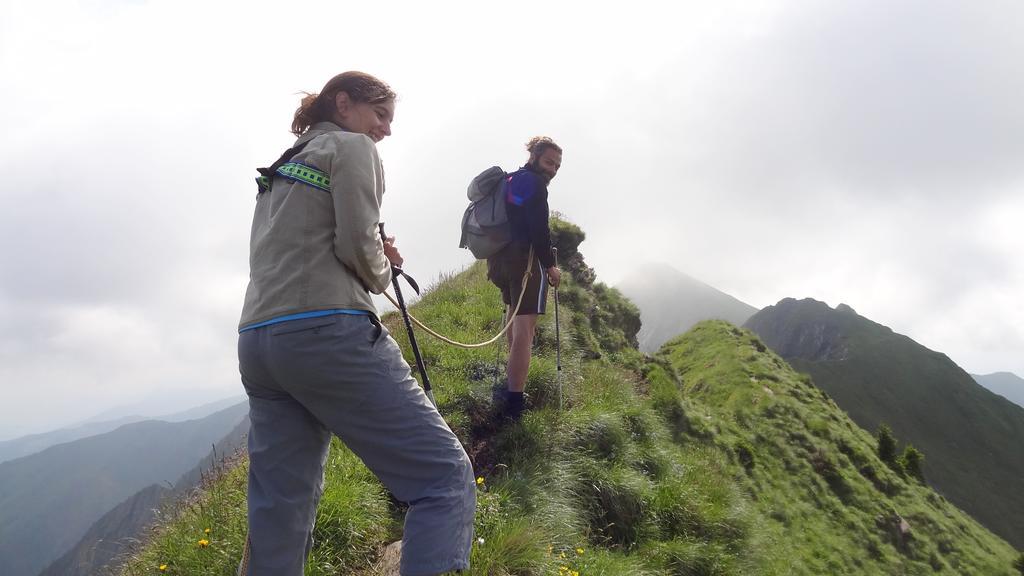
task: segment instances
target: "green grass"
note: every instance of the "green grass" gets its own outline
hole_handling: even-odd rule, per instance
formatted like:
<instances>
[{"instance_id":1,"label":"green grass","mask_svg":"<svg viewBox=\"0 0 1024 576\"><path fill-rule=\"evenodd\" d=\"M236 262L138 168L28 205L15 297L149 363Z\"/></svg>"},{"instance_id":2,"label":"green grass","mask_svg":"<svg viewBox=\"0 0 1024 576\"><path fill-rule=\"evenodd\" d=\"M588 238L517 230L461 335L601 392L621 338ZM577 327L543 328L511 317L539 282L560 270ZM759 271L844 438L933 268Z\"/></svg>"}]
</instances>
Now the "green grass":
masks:
<instances>
[{"instance_id":1,"label":"green grass","mask_svg":"<svg viewBox=\"0 0 1024 576\"><path fill-rule=\"evenodd\" d=\"M701 324L649 360L635 351L635 310L614 291L590 281L585 264L576 256L573 277L563 288L561 335L563 369L560 378L554 363L554 319L551 313L541 321L527 388L530 410L518 424L499 424L489 402L498 357L494 347L472 350L451 347L418 332L441 411L466 447L481 478L470 575L580 575L637 576L785 574L1011 574L1015 551L923 485L900 478L876 459L871 435L857 427L805 377L794 372L750 334L723 323ZM190 502L177 506L126 566L123 575L157 574L162 563L172 575L233 574L242 546L245 523L245 460L213 480ZM317 523L316 541L307 574L366 574L386 543L400 538L402 512L365 468L340 442L334 441ZM480 263L435 285L411 311L427 324L460 341L481 341L501 328L501 308L497 292L486 280L484 267ZM902 546L894 542L884 523L896 512L912 524L914 540ZM412 357L398 317L384 319L408 358ZM556 238L582 240L573 228L559 229ZM576 254L574 246L560 246L560 254ZM206 548L196 544L211 527ZM564 411L558 409L560 379Z\"/></svg>"},{"instance_id":2,"label":"green grass","mask_svg":"<svg viewBox=\"0 0 1024 576\"><path fill-rule=\"evenodd\" d=\"M764 521L763 527L791 561L788 569L801 573L858 574L948 573L1011 574L1012 548L916 480L896 474L877 457L873 435L853 424L842 410L804 376L797 373L771 352L761 349L755 335L718 321L701 324L663 347L656 360L671 367L690 400L708 410L716 446L745 446L755 464L736 479ZM885 523L897 514L909 522L913 537L903 545L897 542ZM742 466L737 450L731 456Z\"/></svg>"}]
</instances>

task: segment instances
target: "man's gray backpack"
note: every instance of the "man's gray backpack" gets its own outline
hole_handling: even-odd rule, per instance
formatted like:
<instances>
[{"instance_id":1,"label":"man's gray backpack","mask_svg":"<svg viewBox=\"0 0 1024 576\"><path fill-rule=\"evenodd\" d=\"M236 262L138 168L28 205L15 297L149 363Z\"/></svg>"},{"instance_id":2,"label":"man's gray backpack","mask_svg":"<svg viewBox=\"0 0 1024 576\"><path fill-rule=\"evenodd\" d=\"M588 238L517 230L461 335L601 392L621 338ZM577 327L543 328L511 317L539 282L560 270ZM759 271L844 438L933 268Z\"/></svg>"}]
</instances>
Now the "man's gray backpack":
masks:
<instances>
[{"instance_id":1,"label":"man's gray backpack","mask_svg":"<svg viewBox=\"0 0 1024 576\"><path fill-rule=\"evenodd\" d=\"M462 224L462 232L460 247L469 249L477 259L485 259L497 253L511 242L511 230L506 209L505 190L508 174L498 166L493 166L475 177L468 187L467 196L471 203L464 213Z\"/></svg>"}]
</instances>

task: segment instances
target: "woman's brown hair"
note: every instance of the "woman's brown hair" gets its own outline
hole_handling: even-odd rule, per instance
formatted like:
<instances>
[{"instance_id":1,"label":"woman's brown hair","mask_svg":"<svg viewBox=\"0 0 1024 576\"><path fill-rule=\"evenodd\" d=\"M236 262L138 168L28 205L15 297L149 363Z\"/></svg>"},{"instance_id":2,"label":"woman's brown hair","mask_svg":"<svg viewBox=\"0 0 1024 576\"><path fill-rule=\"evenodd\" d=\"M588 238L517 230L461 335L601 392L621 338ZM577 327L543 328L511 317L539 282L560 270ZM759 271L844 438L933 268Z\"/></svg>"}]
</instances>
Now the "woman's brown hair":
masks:
<instances>
[{"instance_id":1,"label":"woman's brown hair","mask_svg":"<svg viewBox=\"0 0 1024 576\"><path fill-rule=\"evenodd\" d=\"M300 136L308 130L310 126L318 122L330 120L333 115L337 92L346 92L351 100L357 102L376 103L396 99L396 94L386 83L369 74L356 71L349 71L337 75L329 80L319 93L306 93L295 113L291 129L293 134Z\"/></svg>"}]
</instances>

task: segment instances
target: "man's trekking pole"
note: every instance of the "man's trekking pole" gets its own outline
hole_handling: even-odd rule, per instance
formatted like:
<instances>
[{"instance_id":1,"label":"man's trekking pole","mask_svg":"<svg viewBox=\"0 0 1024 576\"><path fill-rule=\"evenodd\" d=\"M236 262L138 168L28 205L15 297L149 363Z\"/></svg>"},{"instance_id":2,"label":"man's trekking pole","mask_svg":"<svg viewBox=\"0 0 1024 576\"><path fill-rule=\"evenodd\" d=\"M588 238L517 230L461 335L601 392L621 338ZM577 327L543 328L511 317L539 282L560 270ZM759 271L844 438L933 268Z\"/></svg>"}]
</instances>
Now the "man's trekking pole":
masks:
<instances>
[{"instance_id":1,"label":"man's trekking pole","mask_svg":"<svg viewBox=\"0 0 1024 576\"><path fill-rule=\"evenodd\" d=\"M502 346L500 340L496 345L495 358L494 381L493 388L499 388L499 369ZM502 316L503 322L507 323L508 321L510 310L508 306L504 306Z\"/></svg>"},{"instance_id":2,"label":"man's trekking pole","mask_svg":"<svg viewBox=\"0 0 1024 576\"><path fill-rule=\"evenodd\" d=\"M556 372L559 400L559 410L563 410L562 377L562 369L560 355L560 336L559 313L559 304L558 287L556 284L554 288L555 310L556 338ZM558 263L557 258L557 248L552 248L555 267L557 268Z\"/></svg>"},{"instance_id":3,"label":"man's trekking pole","mask_svg":"<svg viewBox=\"0 0 1024 576\"><path fill-rule=\"evenodd\" d=\"M417 344L409 314L399 284L399 277L405 274L401 268L392 264L391 266L392 276L392 284L403 320L407 331L409 340L414 354L417 366L422 378L423 389L431 404L436 408L437 404L432 391L431 386L420 351ZM384 223L380 222L379 227L382 244L386 239L386 235L384 229ZM416 285L411 283L418 293ZM406 279L411 279L406 274Z\"/></svg>"}]
</instances>

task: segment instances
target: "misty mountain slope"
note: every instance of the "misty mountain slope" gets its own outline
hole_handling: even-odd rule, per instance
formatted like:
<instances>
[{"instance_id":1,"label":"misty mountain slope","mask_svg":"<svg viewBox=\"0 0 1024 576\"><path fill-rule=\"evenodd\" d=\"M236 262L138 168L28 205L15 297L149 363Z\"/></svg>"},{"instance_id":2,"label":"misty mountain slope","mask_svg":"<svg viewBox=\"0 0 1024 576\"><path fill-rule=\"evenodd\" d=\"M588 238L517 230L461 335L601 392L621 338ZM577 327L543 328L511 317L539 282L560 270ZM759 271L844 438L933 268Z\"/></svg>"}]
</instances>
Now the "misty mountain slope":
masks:
<instances>
[{"instance_id":1,"label":"misty mountain slope","mask_svg":"<svg viewBox=\"0 0 1024 576\"><path fill-rule=\"evenodd\" d=\"M35 454L0 464L0 566L4 567L4 576L33 576L74 545L95 521L115 506L147 486L154 484L171 484L208 454L212 445L226 435L245 415L248 407L243 403L198 420L175 423L148 421L129 424L107 433L54 446Z\"/></svg>"},{"instance_id":2,"label":"misty mountain slope","mask_svg":"<svg viewBox=\"0 0 1024 576\"><path fill-rule=\"evenodd\" d=\"M1002 396L1020 406L1024 407L1024 379L1010 372L998 372L986 375L971 375L977 382L994 393Z\"/></svg>"},{"instance_id":3,"label":"misty mountain slope","mask_svg":"<svg viewBox=\"0 0 1024 576\"><path fill-rule=\"evenodd\" d=\"M103 569L112 564L116 566L122 557L129 552L135 543L145 538L145 529L153 524L161 510L166 508L171 500L184 497L199 484L203 474L208 473L224 458L233 456L236 452L244 447L249 428L249 421L246 415L237 426L215 445L211 453L177 481L172 488L158 484L148 486L113 508L93 524L75 546L40 573L40 576L87 576L95 574L107 574Z\"/></svg>"},{"instance_id":4,"label":"misty mountain slope","mask_svg":"<svg viewBox=\"0 0 1024 576\"><path fill-rule=\"evenodd\" d=\"M761 336L765 343L799 370L809 373L817 384L863 428L874 431L882 423L888 424L900 441L912 444L925 453L924 473L929 483L960 507L1018 547L1024 547L1024 417L1024 409L980 386L950 359L857 314L852 308L841 304L834 311L821 301L786 299L755 314L745 325Z\"/></svg>"},{"instance_id":5,"label":"misty mountain slope","mask_svg":"<svg viewBox=\"0 0 1024 576\"><path fill-rule=\"evenodd\" d=\"M95 420L46 432L0 441L0 462L14 459L39 452L51 446L108 432L126 424L148 420L159 420L167 422L178 422L203 418L213 413L237 404L243 400L244 396L239 396L201 405L171 414L152 418L139 415L128 415L106 420Z\"/></svg>"},{"instance_id":6,"label":"misty mountain slope","mask_svg":"<svg viewBox=\"0 0 1024 576\"><path fill-rule=\"evenodd\" d=\"M555 368L556 333L552 313L541 318L527 387L530 408L520 423L502 423L495 415L490 393L495 374L495 349L457 349L425 337L420 343L441 412L470 453L479 480L472 565L466 576L581 574L611 576L893 574L976 574L1012 576L1013 548L924 485L886 469L875 454L872 437L750 333L721 322L705 322L669 344L652 360L632 348L639 313L615 291L593 282L593 274L578 260L560 287L562 375ZM340 441L332 443L307 576L365 575L385 545L401 536L401 510L371 474ZM129 576L166 564L178 575L233 574L245 536L245 461L208 486L197 502L183 508L121 572ZM412 308L413 314L440 332L468 342L484 340L501 328L499 295L486 279L484 266L477 264L434 285ZM553 238L560 254L572 254L582 233L561 225ZM383 318L409 359L412 355L396 314ZM212 527L207 546L195 545L207 527ZM561 380L564 406L558 407Z\"/></svg>"},{"instance_id":7,"label":"misty mountain slope","mask_svg":"<svg viewBox=\"0 0 1024 576\"><path fill-rule=\"evenodd\" d=\"M741 326L757 309L665 264L651 264L637 269L616 287L640 309L642 324L638 337L641 351L652 353L672 338L688 330L697 323L704 320L719 319Z\"/></svg>"},{"instance_id":8,"label":"misty mountain slope","mask_svg":"<svg viewBox=\"0 0 1024 576\"><path fill-rule=\"evenodd\" d=\"M168 422L181 422L189 420L195 420L204 418L209 415L231 408L236 408L241 403L248 405L248 401L245 394L238 394L233 396L187 408L169 414L156 417L152 419Z\"/></svg>"},{"instance_id":9,"label":"misty mountain slope","mask_svg":"<svg viewBox=\"0 0 1024 576\"><path fill-rule=\"evenodd\" d=\"M88 423L41 433L28 435L0 442L0 463L39 452L51 446L87 437L105 433L124 425L144 420L145 417L132 415L110 420Z\"/></svg>"}]
</instances>

